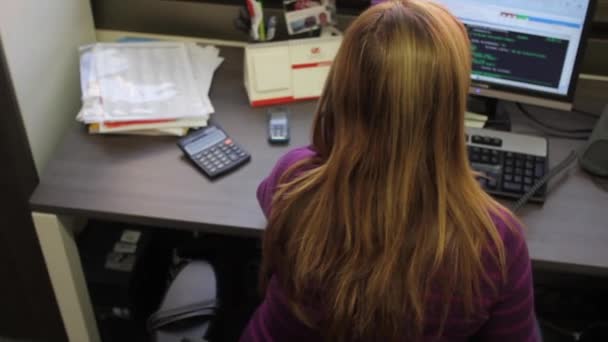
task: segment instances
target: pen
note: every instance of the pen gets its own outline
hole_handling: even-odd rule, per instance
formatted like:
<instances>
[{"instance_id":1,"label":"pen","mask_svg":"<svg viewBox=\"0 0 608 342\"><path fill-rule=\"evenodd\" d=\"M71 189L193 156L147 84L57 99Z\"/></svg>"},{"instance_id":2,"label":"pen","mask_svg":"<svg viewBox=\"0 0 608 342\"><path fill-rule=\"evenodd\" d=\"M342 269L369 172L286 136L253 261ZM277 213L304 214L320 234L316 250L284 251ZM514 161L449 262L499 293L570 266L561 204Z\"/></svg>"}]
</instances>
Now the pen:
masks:
<instances>
[{"instance_id":1,"label":"pen","mask_svg":"<svg viewBox=\"0 0 608 342\"><path fill-rule=\"evenodd\" d=\"M249 13L251 25L250 30L250 35L252 39L252 40L257 41L259 40L259 33L258 35L259 26L258 28L259 22L258 17L256 14L256 1L254 0L246 0L247 8Z\"/></svg>"},{"instance_id":2,"label":"pen","mask_svg":"<svg viewBox=\"0 0 608 342\"><path fill-rule=\"evenodd\" d=\"M276 16L271 16L268 21L266 35L267 41L273 40L276 32L276 26L277 20Z\"/></svg>"},{"instance_id":3,"label":"pen","mask_svg":"<svg viewBox=\"0 0 608 342\"><path fill-rule=\"evenodd\" d=\"M263 10L263 5L261 0L257 0L259 1L256 1L257 5L260 26L259 27L259 33L260 41L265 41L266 39L266 35Z\"/></svg>"}]
</instances>

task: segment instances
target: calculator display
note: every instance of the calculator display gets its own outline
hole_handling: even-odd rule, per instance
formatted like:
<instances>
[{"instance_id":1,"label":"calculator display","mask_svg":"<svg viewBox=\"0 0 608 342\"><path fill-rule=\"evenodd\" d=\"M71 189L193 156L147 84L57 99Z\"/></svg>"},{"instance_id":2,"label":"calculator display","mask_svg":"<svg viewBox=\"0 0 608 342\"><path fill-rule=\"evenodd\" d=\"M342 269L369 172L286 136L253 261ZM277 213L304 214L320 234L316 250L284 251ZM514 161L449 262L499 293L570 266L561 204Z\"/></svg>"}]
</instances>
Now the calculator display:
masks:
<instances>
[{"instance_id":1,"label":"calculator display","mask_svg":"<svg viewBox=\"0 0 608 342\"><path fill-rule=\"evenodd\" d=\"M185 146L186 152L190 154L196 154L224 140L226 136L222 131L218 130L213 130L213 131L197 140Z\"/></svg>"}]
</instances>

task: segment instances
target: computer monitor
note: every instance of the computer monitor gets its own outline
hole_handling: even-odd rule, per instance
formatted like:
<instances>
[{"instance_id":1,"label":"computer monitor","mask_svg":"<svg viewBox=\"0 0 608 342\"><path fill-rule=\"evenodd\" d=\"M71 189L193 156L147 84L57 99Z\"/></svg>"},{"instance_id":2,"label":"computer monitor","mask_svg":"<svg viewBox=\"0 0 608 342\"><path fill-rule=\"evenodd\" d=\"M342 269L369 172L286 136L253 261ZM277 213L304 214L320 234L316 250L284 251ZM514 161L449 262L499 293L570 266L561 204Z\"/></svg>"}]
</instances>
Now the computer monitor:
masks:
<instances>
[{"instance_id":1,"label":"computer monitor","mask_svg":"<svg viewBox=\"0 0 608 342\"><path fill-rule=\"evenodd\" d=\"M583 56L583 48L595 1L591 0L434 0L444 5L466 25L472 45L473 53L472 81L471 94L480 96L525 103L565 110L571 110L580 62Z\"/></svg>"}]
</instances>

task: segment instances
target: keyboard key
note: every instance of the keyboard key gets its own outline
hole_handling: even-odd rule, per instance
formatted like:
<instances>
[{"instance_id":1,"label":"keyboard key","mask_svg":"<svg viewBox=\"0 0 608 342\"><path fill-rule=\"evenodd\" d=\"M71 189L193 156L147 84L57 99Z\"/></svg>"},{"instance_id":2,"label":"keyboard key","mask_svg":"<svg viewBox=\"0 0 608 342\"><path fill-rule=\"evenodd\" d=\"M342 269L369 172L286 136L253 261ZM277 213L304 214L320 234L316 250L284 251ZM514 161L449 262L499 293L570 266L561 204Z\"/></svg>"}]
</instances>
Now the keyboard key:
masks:
<instances>
[{"instance_id":1,"label":"keyboard key","mask_svg":"<svg viewBox=\"0 0 608 342\"><path fill-rule=\"evenodd\" d=\"M528 169L532 169L534 168L534 164L533 162L528 160L527 162L526 160L525 167Z\"/></svg>"},{"instance_id":2,"label":"keyboard key","mask_svg":"<svg viewBox=\"0 0 608 342\"><path fill-rule=\"evenodd\" d=\"M514 160L509 158L505 160L505 165L508 166L513 166L514 164Z\"/></svg>"},{"instance_id":3,"label":"keyboard key","mask_svg":"<svg viewBox=\"0 0 608 342\"><path fill-rule=\"evenodd\" d=\"M534 172L535 177L539 178L543 176L545 172L545 167L544 163L541 163L537 162L535 168L535 174Z\"/></svg>"},{"instance_id":4,"label":"keyboard key","mask_svg":"<svg viewBox=\"0 0 608 342\"><path fill-rule=\"evenodd\" d=\"M534 174L533 170L529 169L527 169L524 171L524 175L528 177L532 177Z\"/></svg>"},{"instance_id":5,"label":"keyboard key","mask_svg":"<svg viewBox=\"0 0 608 342\"><path fill-rule=\"evenodd\" d=\"M492 157L491 159L491 163L495 165L499 165L500 163L500 161L498 157Z\"/></svg>"},{"instance_id":6,"label":"keyboard key","mask_svg":"<svg viewBox=\"0 0 608 342\"><path fill-rule=\"evenodd\" d=\"M524 177L524 184L528 185L532 185L533 183L533 181L531 177Z\"/></svg>"},{"instance_id":7,"label":"keyboard key","mask_svg":"<svg viewBox=\"0 0 608 342\"><path fill-rule=\"evenodd\" d=\"M523 189L524 193L528 193L531 190L532 186L530 185L524 185Z\"/></svg>"},{"instance_id":8,"label":"keyboard key","mask_svg":"<svg viewBox=\"0 0 608 342\"><path fill-rule=\"evenodd\" d=\"M473 135L472 137L472 141L473 143L477 143L479 144L483 143L483 137L482 137L478 135Z\"/></svg>"},{"instance_id":9,"label":"keyboard key","mask_svg":"<svg viewBox=\"0 0 608 342\"><path fill-rule=\"evenodd\" d=\"M491 138L491 145L499 147L503 146L502 145L502 140L498 138Z\"/></svg>"},{"instance_id":10,"label":"keyboard key","mask_svg":"<svg viewBox=\"0 0 608 342\"><path fill-rule=\"evenodd\" d=\"M495 189L497 186L497 182L496 178L492 177L488 179L487 184L486 184L488 188L493 189Z\"/></svg>"},{"instance_id":11,"label":"keyboard key","mask_svg":"<svg viewBox=\"0 0 608 342\"><path fill-rule=\"evenodd\" d=\"M521 168L515 168L515 172L514 173L515 175L519 175L519 176L523 175L523 169Z\"/></svg>"},{"instance_id":12,"label":"keyboard key","mask_svg":"<svg viewBox=\"0 0 608 342\"><path fill-rule=\"evenodd\" d=\"M479 153L481 152L481 148L479 147L474 146L470 149L475 153Z\"/></svg>"},{"instance_id":13,"label":"keyboard key","mask_svg":"<svg viewBox=\"0 0 608 342\"><path fill-rule=\"evenodd\" d=\"M487 155L483 155L481 156L481 160L483 163L487 163L486 164L490 162L490 157Z\"/></svg>"},{"instance_id":14,"label":"keyboard key","mask_svg":"<svg viewBox=\"0 0 608 342\"><path fill-rule=\"evenodd\" d=\"M535 157L531 155L526 155L526 160L529 161L534 161L535 159Z\"/></svg>"},{"instance_id":15,"label":"keyboard key","mask_svg":"<svg viewBox=\"0 0 608 342\"><path fill-rule=\"evenodd\" d=\"M481 160L481 156L479 154L475 153L473 153L470 158L471 161L475 162L479 162Z\"/></svg>"},{"instance_id":16,"label":"keyboard key","mask_svg":"<svg viewBox=\"0 0 608 342\"><path fill-rule=\"evenodd\" d=\"M503 185L503 189L510 192L521 192L522 188L522 185L517 183L508 182L504 182Z\"/></svg>"},{"instance_id":17,"label":"keyboard key","mask_svg":"<svg viewBox=\"0 0 608 342\"><path fill-rule=\"evenodd\" d=\"M229 160L233 160L233 161L238 159L238 155L234 153L232 153L227 156L231 159Z\"/></svg>"},{"instance_id":18,"label":"keyboard key","mask_svg":"<svg viewBox=\"0 0 608 342\"><path fill-rule=\"evenodd\" d=\"M519 168L521 168L525 165L524 164L523 160L522 160L519 159L515 161L515 166Z\"/></svg>"},{"instance_id":19,"label":"keyboard key","mask_svg":"<svg viewBox=\"0 0 608 342\"><path fill-rule=\"evenodd\" d=\"M517 175L513 177L513 181L516 183L522 183L523 179L522 180L522 176Z\"/></svg>"},{"instance_id":20,"label":"keyboard key","mask_svg":"<svg viewBox=\"0 0 608 342\"><path fill-rule=\"evenodd\" d=\"M514 181L513 180L513 176L510 174L505 174L503 177L504 180L508 182Z\"/></svg>"},{"instance_id":21,"label":"keyboard key","mask_svg":"<svg viewBox=\"0 0 608 342\"><path fill-rule=\"evenodd\" d=\"M504 172L508 174L512 174L514 172L514 168L511 166L507 166L506 168L505 166Z\"/></svg>"},{"instance_id":22,"label":"keyboard key","mask_svg":"<svg viewBox=\"0 0 608 342\"><path fill-rule=\"evenodd\" d=\"M491 151L491 155L494 156L499 156L499 151L497 150L492 149Z\"/></svg>"}]
</instances>

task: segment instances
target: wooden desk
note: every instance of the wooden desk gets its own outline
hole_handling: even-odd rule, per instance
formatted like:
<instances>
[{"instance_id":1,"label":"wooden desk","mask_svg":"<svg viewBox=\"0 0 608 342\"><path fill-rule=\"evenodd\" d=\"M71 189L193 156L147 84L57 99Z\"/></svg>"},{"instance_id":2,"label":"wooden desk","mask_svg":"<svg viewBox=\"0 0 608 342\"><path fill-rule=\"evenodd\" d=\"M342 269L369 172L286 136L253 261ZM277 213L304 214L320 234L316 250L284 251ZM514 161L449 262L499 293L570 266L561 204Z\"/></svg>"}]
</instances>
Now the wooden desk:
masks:
<instances>
[{"instance_id":1,"label":"wooden desk","mask_svg":"<svg viewBox=\"0 0 608 342\"><path fill-rule=\"evenodd\" d=\"M63 143L42 174L40 183L31 199L34 220L68 336L72 342L100 341L73 236L73 218L96 218L170 228L254 236L262 232L265 220L255 198L255 191L261 179L266 176L276 161L288 148L269 146L266 140L266 109L253 109L249 107L242 83L242 49L222 47L221 54L227 58L216 74L210 95L217 112L215 119L252 154L252 162L236 172L215 181L209 181L183 158L173 137L90 136L77 124L67 133ZM531 205L523 212L522 219L529 226L528 241L532 258L539 265L568 271L604 274L608 272L608 194L597 188L582 171L574 167L566 177L552 183L550 194L544 206ZM292 147L307 144L315 102L290 104ZM589 126L593 120L571 114L559 116L551 111L532 109L545 119L557 121L561 124ZM551 161L555 164L580 143L562 139L550 139ZM514 115L514 131L536 133L520 115ZM517 112L514 106L506 104L513 113Z\"/></svg>"}]
</instances>

